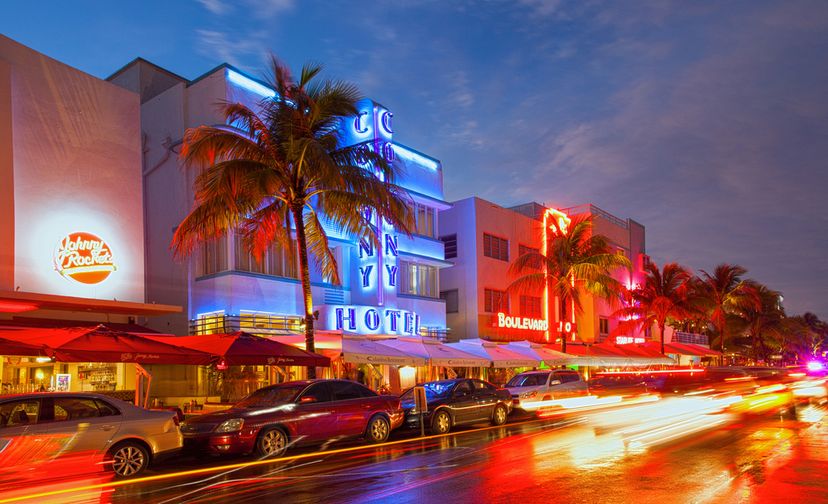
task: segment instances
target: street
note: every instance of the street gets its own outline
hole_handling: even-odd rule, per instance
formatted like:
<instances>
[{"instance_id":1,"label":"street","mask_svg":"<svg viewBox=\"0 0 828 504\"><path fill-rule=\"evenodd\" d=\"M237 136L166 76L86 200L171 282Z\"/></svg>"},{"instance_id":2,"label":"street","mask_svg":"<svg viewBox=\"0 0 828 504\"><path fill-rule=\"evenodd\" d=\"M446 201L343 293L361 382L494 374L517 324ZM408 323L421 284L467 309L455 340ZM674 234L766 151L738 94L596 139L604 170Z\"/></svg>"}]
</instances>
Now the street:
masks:
<instances>
[{"instance_id":1,"label":"street","mask_svg":"<svg viewBox=\"0 0 828 504\"><path fill-rule=\"evenodd\" d=\"M641 502L828 502L824 484L828 476L828 426L824 422L825 406L800 406L797 420L770 417L742 418L729 413L710 413L697 409L701 403L682 398L586 412L574 412L545 419L517 419L503 427L480 426L419 440L410 431L397 431L390 442L378 447L365 447L357 443L335 444L324 451L298 450L281 459L257 462L247 458L184 457L159 467L142 480L69 492L66 483L51 496L47 487L31 488L26 502L150 502L154 503L205 502L490 502L591 502L602 503Z\"/></svg>"}]
</instances>

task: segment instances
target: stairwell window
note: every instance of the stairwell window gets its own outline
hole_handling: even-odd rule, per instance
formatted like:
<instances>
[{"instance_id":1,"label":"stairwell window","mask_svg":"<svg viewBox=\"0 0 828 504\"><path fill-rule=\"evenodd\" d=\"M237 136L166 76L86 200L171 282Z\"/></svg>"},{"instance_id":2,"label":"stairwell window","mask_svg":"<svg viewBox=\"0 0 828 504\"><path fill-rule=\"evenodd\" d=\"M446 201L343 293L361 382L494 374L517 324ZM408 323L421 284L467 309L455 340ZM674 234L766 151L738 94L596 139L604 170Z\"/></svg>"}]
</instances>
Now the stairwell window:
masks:
<instances>
[{"instance_id":1,"label":"stairwell window","mask_svg":"<svg viewBox=\"0 0 828 504\"><path fill-rule=\"evenodd\" d=\"M294 261L290 261L286 252L279 243L275 243L271 244L262 257L261 261L257 261L251 253L249 253L244 245L240 234L235 234L235 270L256 273L265 275L292 278L298 278L298 269Z\"/></svg>"},{"instance_id":2,"label":"stairwell window","mask_svg":"<svg viewBox=\"0 0 828 504\"><path fill-rule=\"evenodd\" d=\"M204 276L213 274L228 270L228 261L227 236L224 235L216 239L205 241L200 247L198 263L198 276Z\"/></svg>"},{"instance_id":3,"label":"stairwell window","mask_svg":"<svg viewBox=\"0 0 828 504\"><path fill-rule=\"evenodd\" d=\"M439 297L438 269L432 266L404 261L399 261L399 277L398 292L404 294L435 298Z\"/></svg>"},{"instance_id":4,"label":"stairwell window","mask_svg":"<svg viewBox=\"0 0 828 504\"><path fill-rule=\"evenodd\" d=\"M437 212L435 208L424 205L420 203L414 203L413 208L416 225L416 234L433 238L436 238L436 218Z\"/></svg>"}]
</instances>

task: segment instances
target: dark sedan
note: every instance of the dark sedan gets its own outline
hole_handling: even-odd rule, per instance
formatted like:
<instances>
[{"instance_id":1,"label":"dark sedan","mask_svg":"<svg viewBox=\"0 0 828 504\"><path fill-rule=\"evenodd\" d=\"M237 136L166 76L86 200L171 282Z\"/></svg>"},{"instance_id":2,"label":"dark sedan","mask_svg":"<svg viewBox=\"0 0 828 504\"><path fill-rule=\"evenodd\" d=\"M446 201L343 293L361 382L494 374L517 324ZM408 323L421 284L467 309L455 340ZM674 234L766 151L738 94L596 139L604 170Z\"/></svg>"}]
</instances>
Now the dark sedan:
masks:
<instances>
[{"instance_id":1,"label":"dark sedan","mask_svg":"<svg viewBox=\"0 0 828 504\"><path fill-rule=\"evenodd\" d=\"M420 385L425 388L428 411L423 415L425 424L434 434L443 434L449 432L455 425L470 424L488 421L495 425L501 425L506 422L507 417L511 410L512 398L508 390L496 387L485 381L474 379L452 379L425 383ZM410 427L419 427L420 413L415 409L414 388L407 390L401 397L402 406L406 416L406 424Z\"/></svg>"},{"instance_id":2,"label":"dark sedan","mask_svg":"<svg viewBox=\"0 0 828 504\"><path fill-rule=\"evenodd\" d=\"M181 427L186 448L205 449L214 453L245 453L254 452L261 457L273 457L282 455L290 445L321 444L333 439L363 437L370 443L384 442L392 430L402 425L404 416L397 397L380 395L358 383L344 380L310 380L289 382L260 389L229 409L186 420Z\"/></svg>"}]
</instances>

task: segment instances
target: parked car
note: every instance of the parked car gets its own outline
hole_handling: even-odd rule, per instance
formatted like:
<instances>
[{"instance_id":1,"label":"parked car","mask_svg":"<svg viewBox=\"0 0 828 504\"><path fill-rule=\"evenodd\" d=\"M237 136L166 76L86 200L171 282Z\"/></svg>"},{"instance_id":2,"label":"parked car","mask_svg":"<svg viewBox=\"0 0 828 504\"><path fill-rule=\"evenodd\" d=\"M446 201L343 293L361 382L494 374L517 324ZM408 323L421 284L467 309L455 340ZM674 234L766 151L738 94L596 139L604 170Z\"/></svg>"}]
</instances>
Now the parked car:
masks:
<instances>
[{"instance_id":1,"label":"parked car","mask_svg":"<svg viewBox=\"0 0 828 504\"><path fill-rule=\"evenodd\" d=\"M398 397L381 395L354 381L321 379L289 382L261 388L229 409L188 419L181 425L186 448L199 449L221 454L254 452L261 457L279 457L292 445L320 444L335 438L362 437L372 444L385 441L392 430L401 426L404 418Z\"/></svg>"},{"instance_id":2,"label":"parked car","mask_svg":"<svg viewBox=\"0 0 828 504\"><path fill-rule=\"evenodd\" d=\"M101 461L119 477L133 477L139 475L154 461L180 450L183 444L177 417L170 411L149 411L123 401L92 393L60 393L35 393L11 396L0 399L0 476L21 469L32 476L42 470L53 476L100 467Z\"/></svg>"},{"instance_id":3,"label":"parked car","mask_svg":"<svg viewBox=\"0 0 828 504\"><path fill-rule=\"evenodd\" d=\"M645 394L649 392L647 385L643 376L639 374L599 373L591 377L588 382L589 394L597 396L618 396L627 397Z\"/></svg>"},{"instance_id":4,"label":"parked car","mask_svg":"<svg viewBox=\"0 0 828 504\"><path fill-rule=\"evenodd\" d=\"M588 394L588 387L586 383L578 372L569 370L541 370L521 373L513 377L505 386L511 395L513 408L528 411L538 410L544 401Z\"/></svg>"},{"instance_id":5,"label":"parked car","mask_svg":"<svg viewBox=\"0 0 828 504\"><path fill-rule=\"evenodd\" d=\"M422 415L424 423L433 433L442 434L449 432L454 426L488 421L495 425L503 425L511 411L511 397L508 391L481 380L460 378L430 382L418 385L425 388L428 411ZM413 428L419 428L421 415L415 407L414 388L402 394L401 399L407 426Z\"/></svg>"}]
</instances>

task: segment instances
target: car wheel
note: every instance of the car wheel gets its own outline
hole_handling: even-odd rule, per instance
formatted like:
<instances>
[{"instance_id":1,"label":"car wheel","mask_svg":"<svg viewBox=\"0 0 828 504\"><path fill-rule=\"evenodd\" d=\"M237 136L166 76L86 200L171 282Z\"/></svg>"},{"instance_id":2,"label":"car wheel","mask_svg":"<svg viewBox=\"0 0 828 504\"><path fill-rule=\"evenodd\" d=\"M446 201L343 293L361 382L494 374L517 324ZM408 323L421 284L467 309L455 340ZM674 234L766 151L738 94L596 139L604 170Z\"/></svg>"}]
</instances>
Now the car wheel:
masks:
<instances>
[{"instance_id":1,"label":"car wheel","mask_svg":"<svg viewBox=\"0 0 828 504\"><path fill-rule=\"evenodd\" d=\"M274 427L262 430L256 442L256 452L260 457L265 458L280 457L287 449L288 439L286 434L282 429Z\"/></svg>"},{"instance_id":2,"label":"car wheel","mask_svg":"<svg viewBox=\"0 0 828 504\"><path fill-rule=\"evenodd\" d=\"M504 424L507 420L508 412L506 408L501 404L497 404L494 409L491 421L492 425L499 426Z\"/></svg>"},{"instance_id":3,"label":"car wheel","mask_svg":"<svg viewBox=\"0 0 828 504\"><path fill-rule=\"evenodd\" d=\"M432 424L431 429L433 433L438 434L443 434L448 433L451 429L452 424L451 417L448 412L444 410L440 410L435 413L432 420Z\"/></svg>"},{"instance_id":4,"label":"car wheel","mask_svg":"<svg viewBox=\"0 0 828 504\"><path fill-rule=\"evenodd\" d=\"M367 426L366 433L367 433L366 438L369 443L380 443L385 441L388 439L390 432L390 425L387 419L381 415L374 415L369 422Z\"/></svg>"},{"instance_id":5,"label":"car wheel","mask_svg":"<svg viewBox=\"0 0 828 504\"><path fill-rule=\"evenodd\" d=\"M120 478L129 478L138 476L149 466L149 454L147 449L140 443L130 441L117 444L111 449L109 457L111 459L112 469L116 476Z\"/></svg>"}]
</instances>

